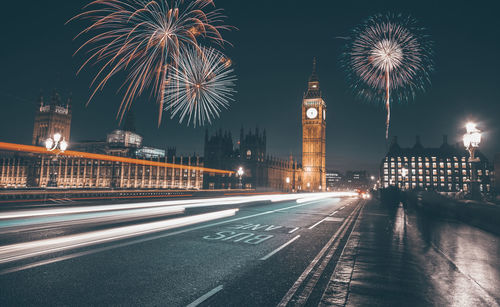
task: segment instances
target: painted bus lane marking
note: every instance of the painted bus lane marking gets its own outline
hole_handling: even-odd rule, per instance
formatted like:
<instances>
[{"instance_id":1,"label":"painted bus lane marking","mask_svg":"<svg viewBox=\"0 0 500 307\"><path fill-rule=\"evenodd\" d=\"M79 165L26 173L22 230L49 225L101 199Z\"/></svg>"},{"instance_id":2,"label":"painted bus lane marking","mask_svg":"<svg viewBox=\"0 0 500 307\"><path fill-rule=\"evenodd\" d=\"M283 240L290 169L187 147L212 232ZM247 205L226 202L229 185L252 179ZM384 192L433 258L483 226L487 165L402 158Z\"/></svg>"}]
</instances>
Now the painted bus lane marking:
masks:
<instances>
[{"instance_id":1,"label":"painted bus lane marking","mask_svg":"<svg viewBox=\"0 0 500 307\"><path fill-rule=\"evenodd\" d=\"M213 234L204 236L203 239L210 241L215 241L237 243L241 243L253 245L257 245L274 237L274 234L267 234L270 232L275 232L286 229L282 226L278 225L258 224L246 223L241 224L228 225L225 230L219 231Z\"/></svg>"}]
</instances>

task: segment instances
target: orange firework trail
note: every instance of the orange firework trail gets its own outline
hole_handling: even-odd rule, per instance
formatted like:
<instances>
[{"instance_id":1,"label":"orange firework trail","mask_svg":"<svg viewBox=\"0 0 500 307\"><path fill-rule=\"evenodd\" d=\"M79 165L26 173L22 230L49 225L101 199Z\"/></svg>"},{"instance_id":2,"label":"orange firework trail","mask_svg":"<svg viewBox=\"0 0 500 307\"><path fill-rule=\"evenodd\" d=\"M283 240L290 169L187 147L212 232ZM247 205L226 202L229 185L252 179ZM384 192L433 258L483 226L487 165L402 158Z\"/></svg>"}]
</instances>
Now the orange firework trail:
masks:
<instances>
[{"instance_id":1,"label":"orange firework trail","mask_svg":"<svg viewBox=\"0 0 500 307\"><path fill-rule=\"evenodd\" d=\"M226 43L221 34L221 30L228 30L232 27L221 24L225 17L216 9L212 0L180 0L176 1L160 0L96 0L84 7L86 11L72 18L69 22L76 19L90 20L90 25L78 34L75 38L92 33L92 37L83 43L75 53L87 50L88 57L79 70L78 73L90 63L102 65L91 83L93 90L88 102L101 90L113 76L122 71L126 71L127 75L126 79L122 86L125 92L117 114L121 121L135 98L151 87L151 94L156 97L159 104L159 115L158 122L160 124L164 107L166 86L169 81L170 67L176 67L183 49L189 47L197 49L201 48L200 43L213 43L221 47Z\"/></svg>"}]
</instances>

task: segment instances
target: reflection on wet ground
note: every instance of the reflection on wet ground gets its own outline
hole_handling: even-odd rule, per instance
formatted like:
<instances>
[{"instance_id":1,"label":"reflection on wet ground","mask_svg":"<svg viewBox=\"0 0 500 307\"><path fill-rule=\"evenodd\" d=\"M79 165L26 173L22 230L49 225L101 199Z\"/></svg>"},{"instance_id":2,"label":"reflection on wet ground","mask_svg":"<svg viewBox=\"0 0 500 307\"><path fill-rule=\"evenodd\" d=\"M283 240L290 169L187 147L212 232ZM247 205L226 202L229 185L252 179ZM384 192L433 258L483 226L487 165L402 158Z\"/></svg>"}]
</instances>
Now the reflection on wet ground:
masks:
<instances>
[{"instance_id":1,"label":"reflection on wet ground","mask_svg":"<svg viewBox=\"0 0 500 307\"><path fill-rule=\"evenodd\" d=\"M366 205L360 218L360 222L353 232L360 241L350 252L354 257L352 273L344 305L354 306L500 306L500 243L498 237L466 224L433 216L426 215L414 208L407 208L401 204L391 208L375 201Z\"/></svg>"},{"instance_id":2,"label":"reflection on wet ground","mask_svg":"<svg viewBox=\"0 0 500 307\"><path fill-rule=\"evenodd\" d=\"M435 252L447 261L454 275L461 275L461 278L450 279L443 277L434 279L438 284L438 288L442 286L453 293L452 304L469 305L476 302L470 296L471 286L476 291L489 303L498 305L500 301L500 240L498 236L458 221L447 219L417 211L414 218L420 234L420 239L423 243L422 250L428 253ZM446 281L450 285L441 285L441 281ZM447 270L437 268L438 272Z\"/></svg>"}]
</instances>

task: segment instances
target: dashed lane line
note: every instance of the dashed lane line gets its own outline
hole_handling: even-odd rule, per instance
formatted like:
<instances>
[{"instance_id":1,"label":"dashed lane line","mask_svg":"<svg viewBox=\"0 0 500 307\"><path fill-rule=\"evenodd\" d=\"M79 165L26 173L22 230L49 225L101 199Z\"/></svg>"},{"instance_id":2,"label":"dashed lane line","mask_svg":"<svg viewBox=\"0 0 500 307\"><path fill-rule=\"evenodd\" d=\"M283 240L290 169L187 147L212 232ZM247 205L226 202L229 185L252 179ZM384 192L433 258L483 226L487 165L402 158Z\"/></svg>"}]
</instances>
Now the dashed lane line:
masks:
<instances>
[{"instance_id":1,"label":"dashed lane line","mask_svg":"<svg viewBox=\"0 0 500 307\"><path fill-rule=\"evenodd\" d=\"M219 286L213 289L202 296L193 302L186 306L189 307L194 307L198 306L205 301L214 295L222 290L223 290L223 285L219 285Z\"/></svg>"},{"instance_id":2,"label":"dashed lane line","mask_svg":"<svg viewBox=\"0 0 500 307\"><path fill-rule=\"evenodd\" d=\"M298 230L299 229L301 228L299 227L295 227L295 228L289 231L288 233L290 234Z\"/></svg>"},{"instance_id":3,"label":"dashed lane line","mask_svg":"<svg viewBox=\"0 0 500 307\"><path fill-rule=\"evenodd\" d=\"M326 218L323 218L323 219L312 225L313 226L308 227L309 230L310 228L310 230L314 228L318 225L322 223L324 221L325 221Z\"/></svg>"},{"instance_id":4,"label":"dashed lane line","mask_svg":"<svg viewBox=\"0 0 500 307\"><path fill-rule=\"evenodd\" d=\"M290 240L273 251L265 256L259 259L259 260L263 261L268 259L278 252L286 247L292 243L299 238L300 238L300 235L298 235L296 236Z\"/></svg>"},{"instance_id":5,"label":"dashed lane line","mask_svg":"<svg viewBox=\"0 0 500 307\"><path fill-rule=\"evenodd\" d=\"M76 258L101 252L145 242L168 237L188 232L212 227L255 217L283 211L289 209L313 204L320 201L312 201L314 202L309 202L278 209L258 213L250 215L219 222L189 228L154 236L134 240L94 249L87 251L70 254L50 259L39 261L24 265L0 270L0 275L2 275L24 270L49 264Z\"/></svg>"}]
</instances>

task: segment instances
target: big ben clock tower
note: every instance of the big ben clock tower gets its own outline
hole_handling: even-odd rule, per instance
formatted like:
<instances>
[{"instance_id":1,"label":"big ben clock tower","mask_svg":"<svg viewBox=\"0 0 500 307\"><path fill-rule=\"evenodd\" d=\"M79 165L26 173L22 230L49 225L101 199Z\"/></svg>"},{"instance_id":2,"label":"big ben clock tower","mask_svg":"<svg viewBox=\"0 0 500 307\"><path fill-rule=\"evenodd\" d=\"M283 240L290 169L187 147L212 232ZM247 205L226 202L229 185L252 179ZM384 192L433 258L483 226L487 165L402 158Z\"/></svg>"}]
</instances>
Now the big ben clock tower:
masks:
<instances>
[{"instance_id":1,"label":"big ben clock tower","mask_svg":"<svg viewBox=\"0 0 500 307\"><path fill-rule=\"evenodd\" d=\"M326 191L326 130L326 104L321 95L319 80L316 73L316 59L313 60L313 71L308 83L308 89L304 97L302 105L302 127L303 131L302 150L302 166L303 170L302 183L302 190L307 191Z\"/></svg>"}]
</instances>

